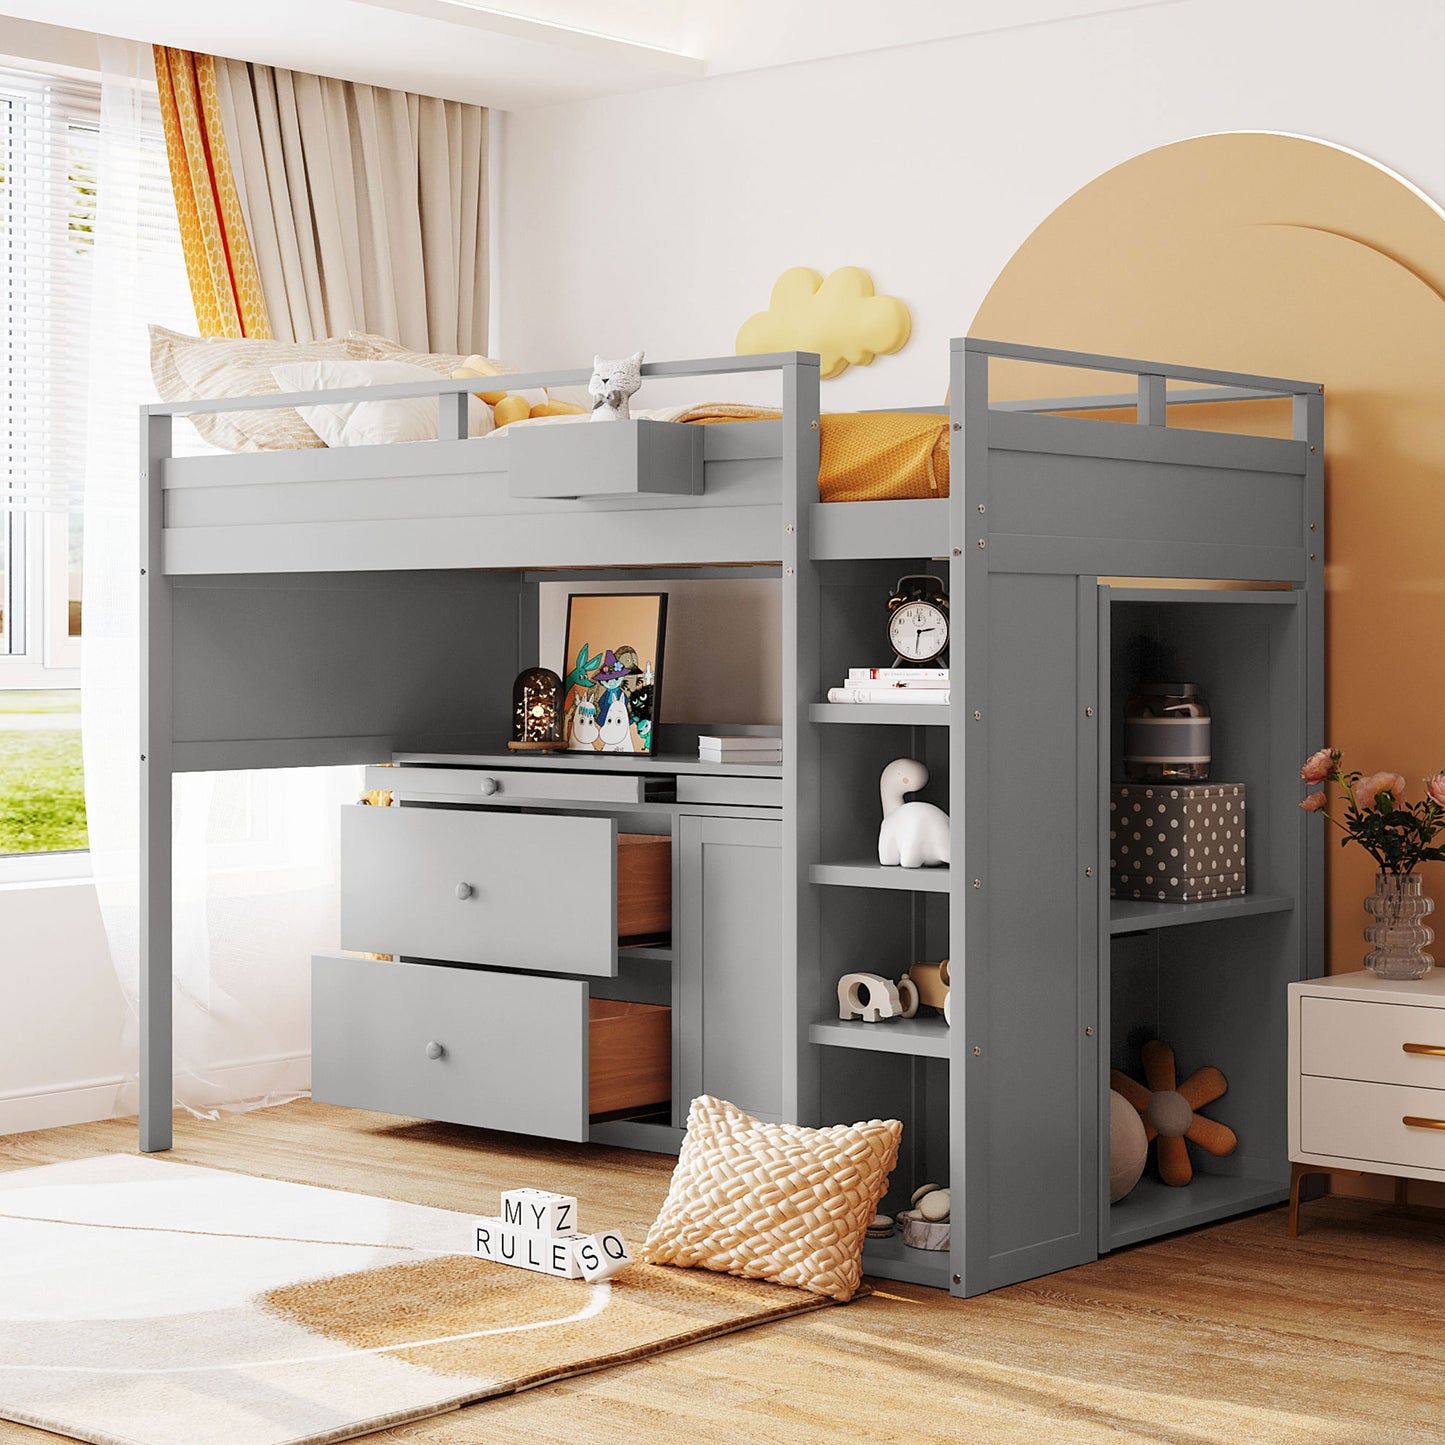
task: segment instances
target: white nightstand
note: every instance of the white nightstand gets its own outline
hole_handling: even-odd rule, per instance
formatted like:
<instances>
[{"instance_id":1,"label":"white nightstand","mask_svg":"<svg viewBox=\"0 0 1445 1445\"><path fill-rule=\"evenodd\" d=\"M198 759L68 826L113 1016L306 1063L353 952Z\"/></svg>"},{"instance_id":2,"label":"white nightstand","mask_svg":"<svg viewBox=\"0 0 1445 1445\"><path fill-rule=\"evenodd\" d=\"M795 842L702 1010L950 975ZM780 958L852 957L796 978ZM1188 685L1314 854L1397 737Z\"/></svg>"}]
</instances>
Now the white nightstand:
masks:
<instances>
[{"instance_id":1,"label":"white nightstand","mask_svg":"<svg viewBox=\"0 0 1445 1445\"><path fill-rule=\"evenodd\" d=\"M1381 1174L1394 1177L1445 1180L1445 969L1437 968L1418 981L1384 980L1365 970L1289 984L1289 1152L1292 1165L1289 1234L1297 1235L1300 1180L1307 1174L1328 1172Z\"/></svg>"}]
</instances>

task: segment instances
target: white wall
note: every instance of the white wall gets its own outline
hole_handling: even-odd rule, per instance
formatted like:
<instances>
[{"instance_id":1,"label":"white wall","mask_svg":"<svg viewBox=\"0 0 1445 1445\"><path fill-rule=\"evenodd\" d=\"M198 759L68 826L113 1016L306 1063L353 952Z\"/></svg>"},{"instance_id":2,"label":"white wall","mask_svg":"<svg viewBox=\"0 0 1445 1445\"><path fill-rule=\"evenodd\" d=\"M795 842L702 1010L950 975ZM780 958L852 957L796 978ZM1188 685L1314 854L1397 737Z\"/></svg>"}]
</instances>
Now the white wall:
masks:
<instances>
[{"instance_id":1,"label":"white wall","mask_svg":"<svg viewBox=\"0 0 1445 1445\"><path fill-rule=\"evenodd\" d=\"M0 1134L108 1117L114 1112L129 1062L125 1039L125 1005L112 968L93 886L88 881L0 887Z\"/></svg>"},{"instance_id":2,"label":"white wall","mask_svg":"<svg viewBox=\"0 0 1445 1445\"><path fill-rule=\"evenodd\" d=\"M1282 130L1340 143L1387 164L1437 198L1445 197L1445 115L1438 64L1445 47L1445 8L1429 0L1388 0L1367 9L1348 0L1185 0L1180 3L693 82L663 89L506 116L496 266L500 303L493 322L496 353L530 364L587 365L594 351L621 355L641 345L657 359L730 353L739 323L766 304L773 279L788 266L860 265L913 308L914 334L904 351L824 384L825 409L941 401L947 382L947 340L967 331L979 302L1016 247L1053 208L1099 173L1147 149L1196 134L1235 129ZM641 404L657 404L662 390L652 382Z\"/></svg>"}]
</instances>

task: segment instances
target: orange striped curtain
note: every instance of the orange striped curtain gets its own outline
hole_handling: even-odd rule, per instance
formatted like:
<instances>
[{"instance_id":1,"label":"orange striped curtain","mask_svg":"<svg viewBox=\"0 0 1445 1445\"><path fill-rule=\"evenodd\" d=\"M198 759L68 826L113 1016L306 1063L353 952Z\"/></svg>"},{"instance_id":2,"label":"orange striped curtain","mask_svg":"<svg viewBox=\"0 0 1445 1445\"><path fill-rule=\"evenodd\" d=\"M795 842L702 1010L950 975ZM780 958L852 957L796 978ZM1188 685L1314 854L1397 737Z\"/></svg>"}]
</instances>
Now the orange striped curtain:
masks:
<instances>
[{"instance_id":1,"label":"orange striped curtain","mask_svg":"<svg viewBox=\"0 0 1445 1445\"><path fill-rule=\"evenodd\" d=\"M227 151L218 101L214 57L181 49L154 46L154 58L171 175L185 257L199 328L203 336L271 338L271 329L253 252Z\"/></svg>"}]
</instances>

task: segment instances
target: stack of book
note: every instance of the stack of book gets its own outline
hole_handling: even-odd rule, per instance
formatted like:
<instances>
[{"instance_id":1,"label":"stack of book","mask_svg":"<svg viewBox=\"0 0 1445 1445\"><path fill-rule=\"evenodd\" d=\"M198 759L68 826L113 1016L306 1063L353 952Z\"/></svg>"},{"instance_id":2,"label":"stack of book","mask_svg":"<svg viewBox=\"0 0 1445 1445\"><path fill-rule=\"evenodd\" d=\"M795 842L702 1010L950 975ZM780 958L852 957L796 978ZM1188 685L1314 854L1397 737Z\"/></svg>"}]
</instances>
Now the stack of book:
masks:
<instances>
[{"instance_id":1,"label":"stack of book","mask_svg":"<svg viewBox=\"0 0 1445 1445\"><path fill-rule=\"evenodd\" d=\"M828 689L827 701L831 703L886 704L896 703L946 705L950 699L949 668L871 668L850 668L842 686Z\"/></svg>"},{"instance_id":2,"label":"stack of book","mask_svg":"<svg viewBox=\"0 0 1445 1445\"><path fill-rule=\"evenodd\" d=\"M754 735L699 735L699 759L705 761L752 764L777 764L782 762L782 742L780 736Z\"/></svg>"}]
</instances>

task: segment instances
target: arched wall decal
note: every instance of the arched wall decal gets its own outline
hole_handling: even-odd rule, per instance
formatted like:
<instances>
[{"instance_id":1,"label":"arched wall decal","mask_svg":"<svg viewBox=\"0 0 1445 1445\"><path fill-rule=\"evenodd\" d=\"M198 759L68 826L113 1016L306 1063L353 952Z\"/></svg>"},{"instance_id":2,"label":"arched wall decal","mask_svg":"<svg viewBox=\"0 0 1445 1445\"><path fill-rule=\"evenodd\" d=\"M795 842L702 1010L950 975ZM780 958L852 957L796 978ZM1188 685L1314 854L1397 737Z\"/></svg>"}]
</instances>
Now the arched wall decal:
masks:
<instances>
[{"instance_id":1,"label":"arched wall decal","mask_svg":"<svg viewBox=\"0 0 1445 1445\"><path fill-rule=\"evenodd\" d=\"M1189 139L1147 152L1103 174L1063 203L1019 248L984 300L971 327L973 335L1314 380L1326 384L1327 736L1306 743L1344 748L1347 765L1403 772L1418 798L1423 777L1445 766L1445 669L1439 657L1445 620L1445 307L1445 212L1409 182L1353 151L1297 136L1243 131ZM1328 848L1328 961L1333 972L1362 966L1363 897L1372 887L1373 866L1360 849ZM1057 395L1073 388L1014 372L998 377L1001 395ZM1426 864L1425 888L1445 904L1445 864ZM1194 409L1189 425L1230 425L1224 406ZM1278 432L1289 434L1284 404L1277 405Z\"/></svg>"}]
</instances>

